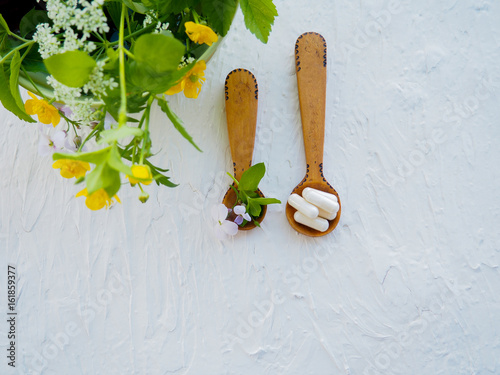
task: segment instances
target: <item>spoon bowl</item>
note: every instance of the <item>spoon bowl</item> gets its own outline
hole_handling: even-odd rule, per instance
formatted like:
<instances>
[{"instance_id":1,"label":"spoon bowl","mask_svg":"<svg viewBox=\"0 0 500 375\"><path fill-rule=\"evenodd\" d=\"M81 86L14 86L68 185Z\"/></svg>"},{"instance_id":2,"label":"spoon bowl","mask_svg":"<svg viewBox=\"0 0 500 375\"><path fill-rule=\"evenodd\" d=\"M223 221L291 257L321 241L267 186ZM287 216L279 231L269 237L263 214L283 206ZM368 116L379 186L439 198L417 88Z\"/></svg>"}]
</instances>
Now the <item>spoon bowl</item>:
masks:
<instances>
[{"instance_id":1,"label":"spoon bowl","mask_svg":"<svg viewBox=\"0 0 500 375\"><path fill-rule=\"evenodd\" d=\"M239 68L232 71L228 74L225 83L226 116L229 140L234 169L234 176L239 182L242 175L252 164L257 119L258 99L258 87L256 78L249 70ZM237 200L236 194L232 188L229 188L224 197L222 203L229 208L233 208ZM239 230L249 230L256 227L252 220L243 226L239 226ZM262 206L261 215L256 220L259 224L263 220L267 211L267 206ZM256 191L262 198L264 195L260 190ZM229 219L232 219L231 214Z\"/></svg>"},{"instance_id":2,"label":"spoon bowl","mask_svg":"<svg viewBox=\"0 0 500 375\"><path fill-rule=\"evenodd\" d=\"M297 210L287 203L286 206L286 216L293 229L302 234L313 237L317 237L325 235L333 231L337 225L340 219L341 209L341 204L339 196L335 189L326 181L315 181L305 178L299 185L295 187L291 194L295 193L301 196L303 190L308 187L330 193L335 195L338 199L339 209L335 218L329 222L329 228L324 232L320 232L307 226L301 224L295 221L294 215Z\"/></svg>"},{"instance_id":3,"label":"spoon bowl","mask_svg":"<svg viewBox=\"0 0 500 375\"><path fill-rule=\"evenodd\" d=\"M236 194L232 188L229 188L224 197L222 202L225 206L229 208L233 207L236 203L237 198ZM260 216L254 220L260 224L263 220L267 212L267 205L261 206L262 210ZM256 224L252 221L253 222L247 222L244 226L240 226L238 230L250 230L255 228ZM233 220L235 216L234 213L229 213L229 220ZM260 197L265 197L259 188L257 191Z\"/></svg>"},{"instance_id":4,"label":"spoon bowl","mask_svg":"<svg viewBox=\"0 0 500 375\"><path fill-rule=\"evenodd\" d=\"M287 203L286 208L286 216L293 229L302 234L314 237L323 236L333 231L340 220L341 206L339 195L333 187L328 183L323 174L323 158L326 100L326 80L327 48L325 39L319 33L307 32L298 37L295 47L296 70L300 109L307 167L305 177L293 190L291 194L296 193L301 196L303 190L308 187L333 194L338 198L339 210L335 218L329 222L327 231L321 232L296 222L294 218L295 209Z\"/></svg>"}]
</instances>

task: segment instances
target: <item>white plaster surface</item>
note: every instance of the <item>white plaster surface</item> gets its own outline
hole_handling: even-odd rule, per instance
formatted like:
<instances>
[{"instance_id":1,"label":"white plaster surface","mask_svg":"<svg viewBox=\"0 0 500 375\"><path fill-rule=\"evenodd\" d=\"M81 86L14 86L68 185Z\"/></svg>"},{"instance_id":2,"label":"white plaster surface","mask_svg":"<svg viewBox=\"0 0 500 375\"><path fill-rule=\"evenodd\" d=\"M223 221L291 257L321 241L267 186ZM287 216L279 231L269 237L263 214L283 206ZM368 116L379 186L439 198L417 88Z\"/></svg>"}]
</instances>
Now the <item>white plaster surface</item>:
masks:
<instances>
[{"instance_id":1,"label":"white plaster surface","mask_svg":"<svg viewBox=\"0 0 500 375\"><path fill-rule=\"evenodd\" d=\"M275 0L280 15L267 45L261 44L245 29L241 12L208 66L204 92L194 101L179 95L170 102L204 152L199 154L172 127L157 107L153 113L156 159L180 185L175 189L148 187L152 198L144 205L137 200L137 190L124 186L120 193L123 204L92 213L74 195L79 189L52 169L50 157L38 157L36 125L23 123L2 108L0 114L0 374L243 374L427 374L500 374L500 167L500 2L496 0L317 0L313 2ZM342 217L335 232L317 239L297 235L287 223L283 206L270 207L262 228L241 234L226 242L216 240L208 209L221 200L229 179L224 173L232 169L225 121L223 83L228 71L241 66L255 73L260 87L258 128L253 162L265 162L268 172L260 187L265 194L284 200L306 172L294 67L294 42L305 31L319 31L328 42L328 78L324 172L342 199ZM18 267L17 368L7 367L7 263Z\"/></svg>"}]
</instances>

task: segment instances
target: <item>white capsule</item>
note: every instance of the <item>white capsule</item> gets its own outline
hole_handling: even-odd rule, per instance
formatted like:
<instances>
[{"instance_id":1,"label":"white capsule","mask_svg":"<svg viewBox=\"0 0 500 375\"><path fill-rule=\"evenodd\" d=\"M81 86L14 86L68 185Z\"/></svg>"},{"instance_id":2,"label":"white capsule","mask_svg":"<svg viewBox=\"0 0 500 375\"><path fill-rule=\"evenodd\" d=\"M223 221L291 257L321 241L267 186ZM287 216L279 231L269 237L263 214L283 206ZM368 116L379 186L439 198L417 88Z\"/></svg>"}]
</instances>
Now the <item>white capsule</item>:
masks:
<instances>
[{"instance_id":1,"label":"white capsule","mask_svg":"<svg viewBox=\"0 0 500 375\"><path fill-rule=\"evenodd\" d=\"M303 196L306 200L308 202L330 213L338 211L339 207L338 203L327 197L321 194L316 190L308 190L304 189Z\"/></svg>"},{"instance_id":2,"label":"white capsule","mask_svg":"<svg viewBox=\"0 0 500 375\"><path fill-rule=\"evenodd\" d=\"M297 210L299 211L306 216L312 219L318 217L319 213L318 207L315 206L310 203L308 203L305 199L298 195L298 194L295 193L290 195L288 199L288 203Z\"/></svg>"},{"instance_id":3,"label":"white capsule","mask_svg":"<svg viewBox=\"0 0 500 375\"><path fill-rule=\"evenodd\" d=\"M299 223L304 225L321 232L325 232L329 227L329 222L325 219L317 217L318 218L312 219L304 215L299 211L295 211L294 217L295 221Z\"/></svg>"},{"instance_id":4,"label":"white capsule","mask_svg":"<svg viewBox=\"0 0 500 375\"><path fill-rule=\"evenodd\" d=\"M303 192L315 191L322 195L326 196L325 197L329 198L338 203L338 199L336 195L330 193L324 192L324 191L308 187L304 189Z\"/></svg>"},{"instance_id":5,"label":"white capsule","mask_svg":"<svg viewBox=\"0 0 500 375\"><path fill-rule=\"evenodd\" d=\"M333 211L335 212L330 213L320 208L319 210L319 214L318 216L320 217L328 220L332 220L336 218L338 211Z\"/></svg>"}]
</instances>

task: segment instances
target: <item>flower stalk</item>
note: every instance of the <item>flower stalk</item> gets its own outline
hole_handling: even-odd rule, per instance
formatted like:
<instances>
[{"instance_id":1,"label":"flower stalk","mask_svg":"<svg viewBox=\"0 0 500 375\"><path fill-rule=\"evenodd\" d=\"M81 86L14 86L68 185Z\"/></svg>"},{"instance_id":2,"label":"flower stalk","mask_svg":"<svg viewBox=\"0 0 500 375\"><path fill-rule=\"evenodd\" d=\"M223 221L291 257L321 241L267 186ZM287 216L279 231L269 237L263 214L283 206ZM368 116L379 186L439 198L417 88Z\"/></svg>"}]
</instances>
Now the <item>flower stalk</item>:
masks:
<instances>
[{"instance_id":1,"label":"flower stalk","mask_svg":"<svg viewBox=\"0 0 500 375\"><path fill-rule=\"evenodd\" d=\"M127 121L127 100L126 89L125 66L125 57L124 36L124 32L125 14L128 8L126 7L125 3L122 3L121 13L120 17L119 40L119 53L120 87L120 98L119 123L119 128L125 125Z\"/></svg>"}]
</instances>

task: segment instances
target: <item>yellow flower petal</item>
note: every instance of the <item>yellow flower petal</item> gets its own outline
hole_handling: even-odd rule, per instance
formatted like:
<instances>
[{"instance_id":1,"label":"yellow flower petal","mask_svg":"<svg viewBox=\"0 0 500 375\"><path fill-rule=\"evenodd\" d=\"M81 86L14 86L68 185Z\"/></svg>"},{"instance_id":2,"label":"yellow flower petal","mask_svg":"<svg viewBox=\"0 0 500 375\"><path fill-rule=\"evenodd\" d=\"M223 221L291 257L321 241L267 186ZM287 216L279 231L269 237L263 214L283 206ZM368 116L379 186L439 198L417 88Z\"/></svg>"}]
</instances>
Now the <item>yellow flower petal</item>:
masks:
<instances>
[{"instance_id":1,"label":"yellow flower petal","mask_svg":"<svg viewBox=\"0 0 500 375\"><path fill-rule=\"evenodd\" d=\"M189 38L196 43L201 44L206 44L210 46L218 40L218 36L210 27L203 25L197 24L190 21L185 23L186 32Z\"/></svg>"},{"instance_id":2,"label":"yellow flower petal","mask_svg":"<svg viewBox=\"0 0 500 375\"><path fill-rule=\"evenodd\" d=\"M93 193L91 195L87 196L85 203L88 208L92 210L99 210L106 206L109 199L109 197L105 190L101 188Z\"/></svg>"},{"instance_id":3,"label":"yellow flower petal","mask_svg":"<svg viewBox=\"0 0 500 375\"><path fill-rule=\"evenodd\" d=\"M89 209L94 210L99 210L104 207L108 207L112 202L104 188L102 188L89 195L88 191L85 187L84 189L77 193L75 197L85 196L86 198L85 204ZM113 197L120 203L121 203L117 195Z\"/></svg>"},{"instance_id":4,"label":"yellow flower petal","mask_svg":"<svg viewBox=\"0 0 500 375\"><path fill-rule=\"evenodd\" d=\"M79 192L75 195L75 197L86 196L88 195L88 190L85 188Z\"/></svg>"},{"instance_id":5,"label":"yellow flower petal","mask_svg":"<svg viewBox=\"0 0 500 375\"><path fill-rule=\"evenodd\" d=\"M206 62L202 60L197 62L193 68L185 75L180 83L167 91L165 94L170 95L177 93L183 90L186 97L196 99L201 91L201 88L206 79L204 76L206 67Z\"/></svg>"},{"instance_id":6,"label":"yellow flower petal","mask_svg":"<svg viewBox=\"0 0 500 375\"><path fill-rule=\"evenodd\" d=\"M74 177L79 178L85 176L86 172L90 170L90 166L89 163L76 160L60 159L53 163L53 168L56 169L61 168L60 173L62 177L67 178L72 178Z\"/></svg>"},{"instance_id":7,"label":"yellow flower petal","mask_svg":"<svg viewBox=\"0 0 500 375\"><path fill-rule=\"evenodd\" d=\"M152 180L152 174L149 166L147 165L137 164L138 165L133 165L131 168L133 175L134 176L127 176L132 186L138 183L143 183L141 184L147 185L151 184Z\"/></svg>"},{"instance_id":8,"label":"yellow flower petal","mask_svg":"<svg viewBox=\"0 0 500 375\"><path fill-rule=\"evenodd\" d=\"M185 86L184 77L178 84L172 87L165 92L166 95L173 95L178 93L184 90L184 84Z\"/></svg>"},{"instance_id":9,"label":"yellow flower petal","mask_svg":"<svg viewBox=\"0 0 500 375\"><path fill-rule=\"evenodd\" d=\"M188 74L188 78L185 81L184 95L189 98L193 98L196 99L201 91L201 87L205 81L204 72L206 68L206 64L203 60L198 62Z\"/></svg>"},{"instance_id":10,"label":"yellow flower petal","mask_svg":"<svg viewBox=\"0 0 500 375\"><path fill-rule=\"evenodd\" d=\"M53 106L46 101L42 99L38 99L35 95L30 92L27 93L34 99L28 99L25 103L25 109L27 114L32 115L37 115L40 122L44 124L48 124L52 123L54 127L60 122L60 115L58 110Z\"/></svg>"}]
</instances>

